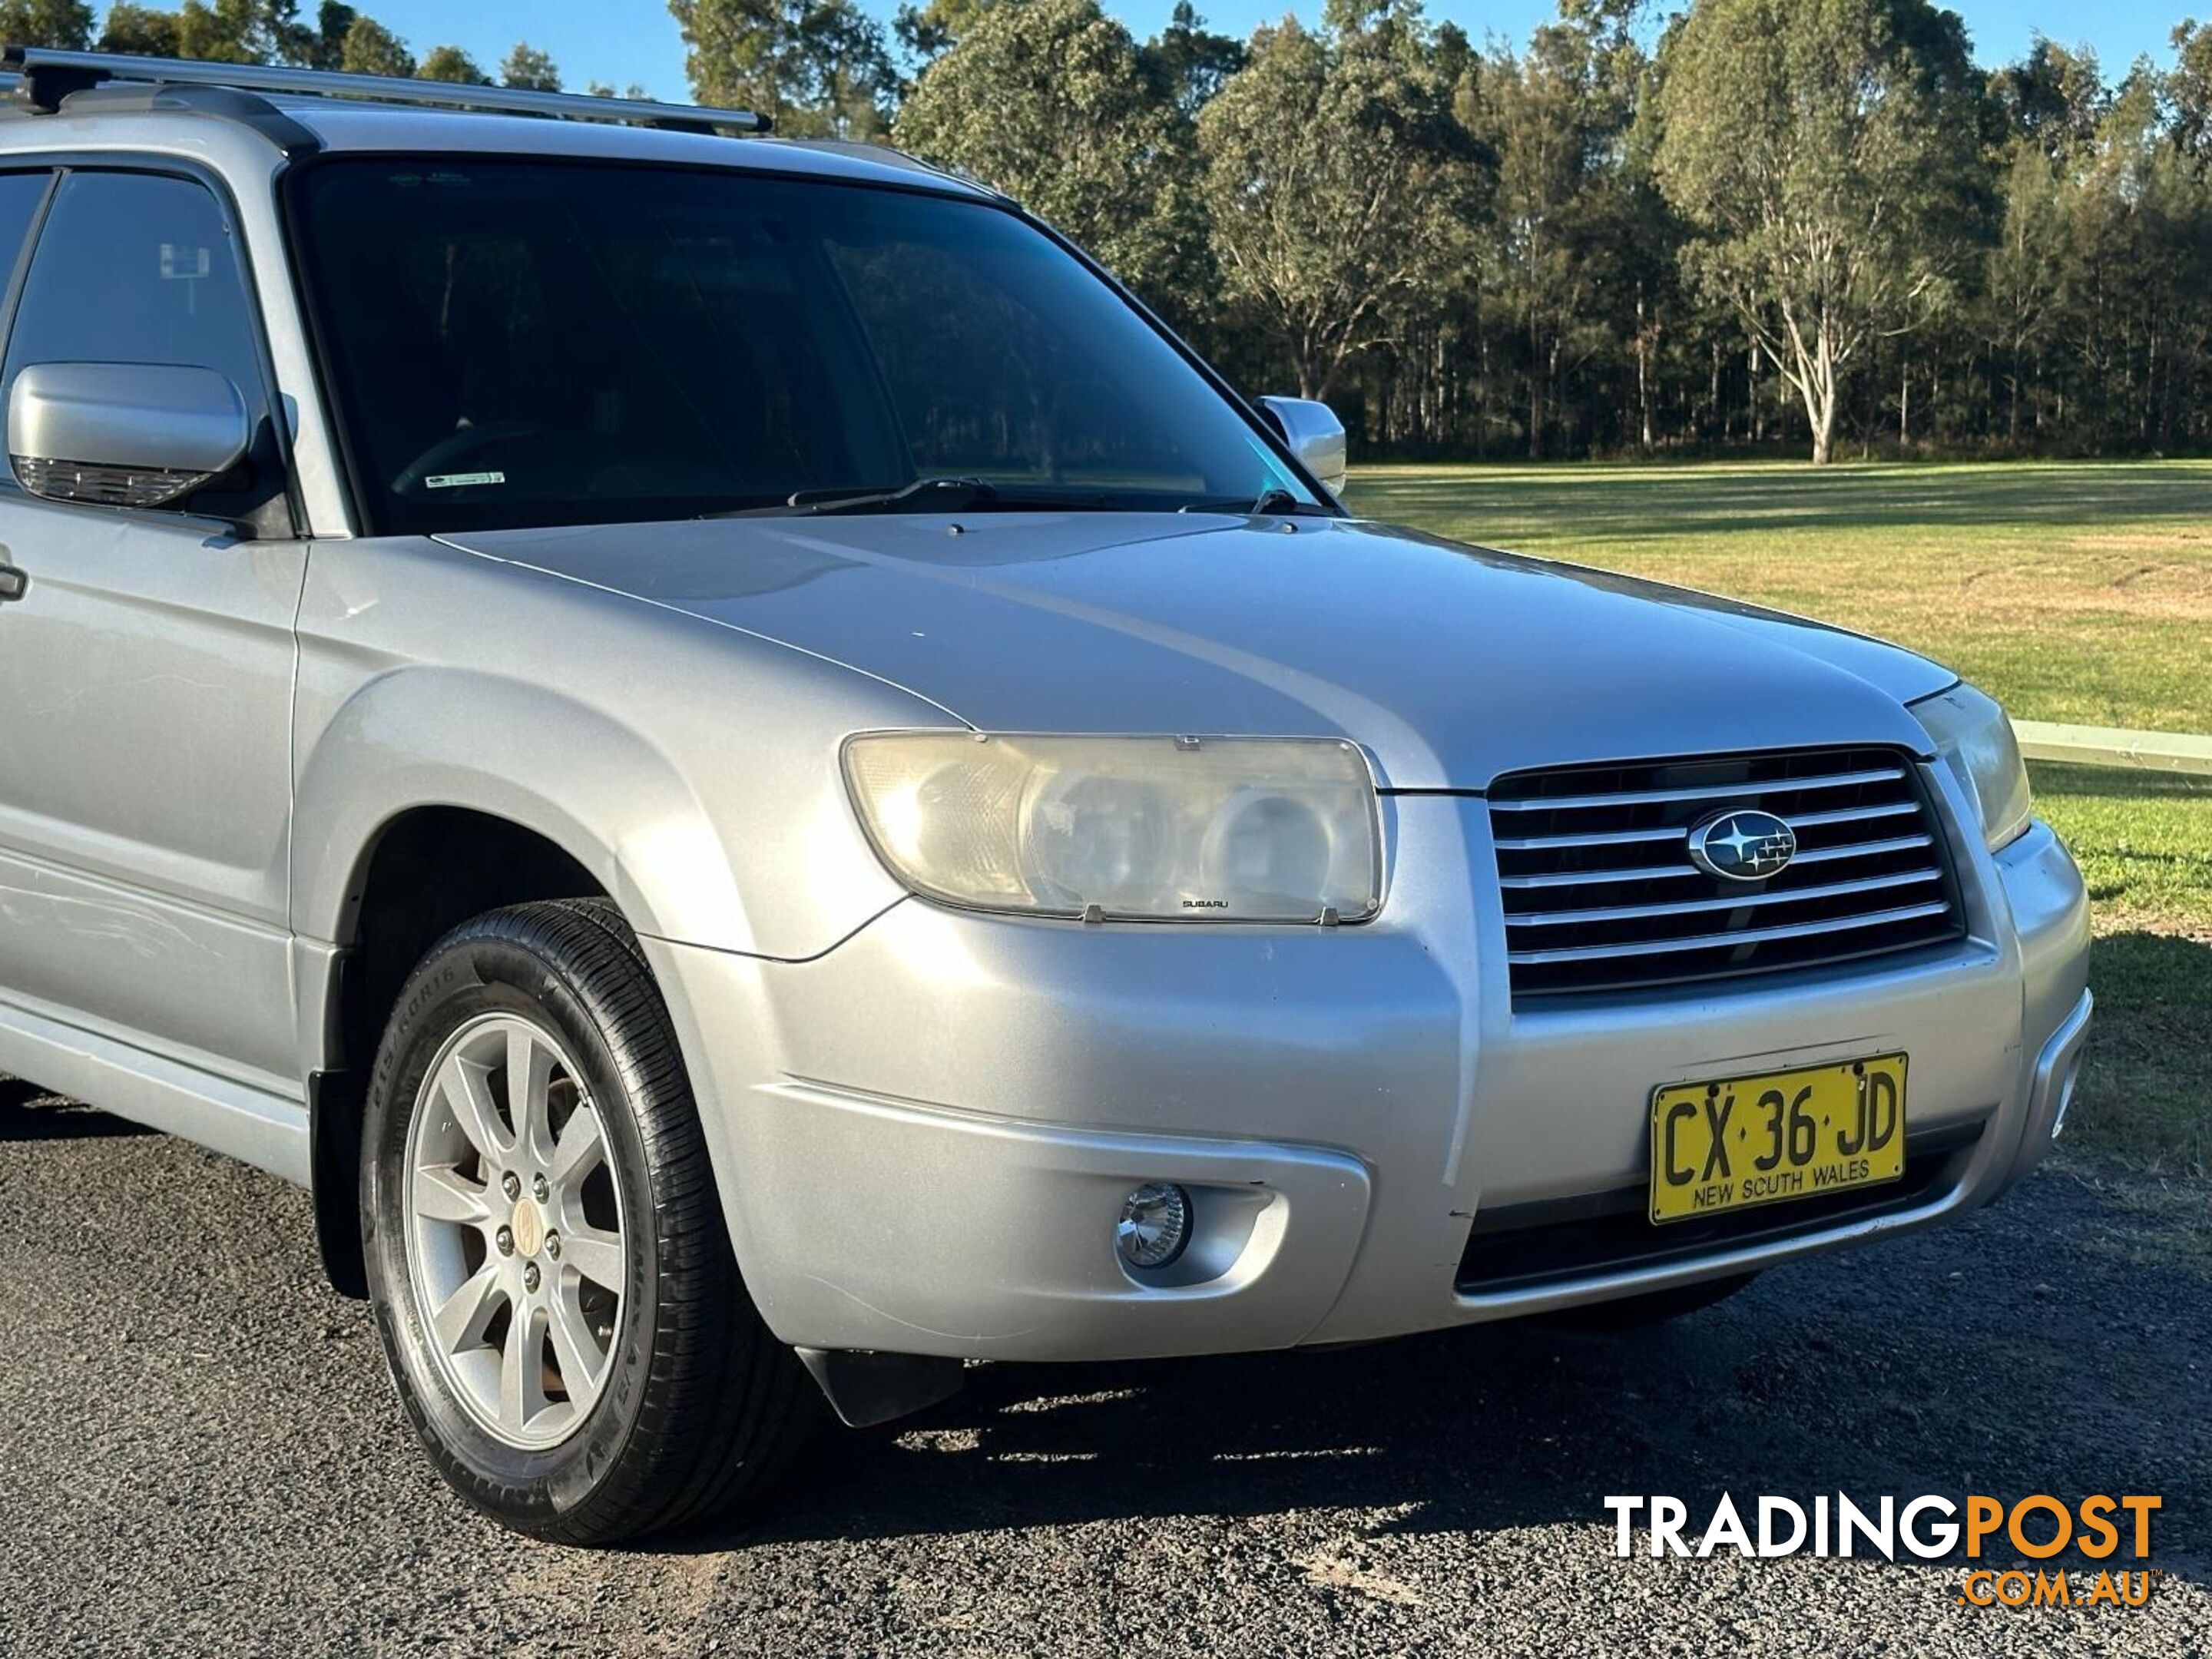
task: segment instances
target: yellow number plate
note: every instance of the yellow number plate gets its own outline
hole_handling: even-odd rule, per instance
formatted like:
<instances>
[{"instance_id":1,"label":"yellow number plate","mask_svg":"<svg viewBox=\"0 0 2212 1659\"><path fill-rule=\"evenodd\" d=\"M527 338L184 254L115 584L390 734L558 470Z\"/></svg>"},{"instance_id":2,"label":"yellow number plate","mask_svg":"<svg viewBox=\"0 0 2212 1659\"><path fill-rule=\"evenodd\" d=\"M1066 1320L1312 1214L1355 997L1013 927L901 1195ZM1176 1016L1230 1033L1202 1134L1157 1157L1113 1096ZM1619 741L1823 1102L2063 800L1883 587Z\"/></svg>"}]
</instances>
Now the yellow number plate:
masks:
<instances>
[{"instance_id":1,"label":"yellow number plate","mask_svg":"<svg viewBox=\"0 0 2212 1659\"><path fill-rule=\"evenodd\" d=\"M1848 1062L1737 1079L1660 1086L1651 1095L1650 1219L1661 1224L1761 1204L1809 1197L1898 1180L1903 1174L1907 1055L1899 1053Z\"/></svg>"}]
</instances>

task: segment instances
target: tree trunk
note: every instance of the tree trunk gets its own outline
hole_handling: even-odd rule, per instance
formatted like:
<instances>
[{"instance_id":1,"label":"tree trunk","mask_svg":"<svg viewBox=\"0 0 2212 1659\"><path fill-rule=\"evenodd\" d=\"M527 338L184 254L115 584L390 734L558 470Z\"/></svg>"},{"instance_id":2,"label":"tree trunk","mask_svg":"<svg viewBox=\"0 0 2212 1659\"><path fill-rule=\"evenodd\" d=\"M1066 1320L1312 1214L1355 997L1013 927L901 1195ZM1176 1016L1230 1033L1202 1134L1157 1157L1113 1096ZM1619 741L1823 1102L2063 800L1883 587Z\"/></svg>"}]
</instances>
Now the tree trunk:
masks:
<instances>
[{"instance_id":1,"label":"tree trunk","mask_svg":"<svg viewBox=\"0 0 2212 1659\"><path fill-rule=\"evenodd\" d=\"M1796 378L1813 439L1812 460L1815 465L1826 465L1833 458L1833 441L1838 422L1839 399L1838 379L1820 360L1804 363Z\"/></svg>"},{"instance_id":2,"label":"tree trunk","mask_svg":"<svg viewBox=\"0 0 2212 1659\"><path fill-rule=\"evenodd\" d=\"M1722 404L1722 386L1721 345L1717 337L1710 343L1710 381L1708 404L1709 432L1717 434L1721 441L1725 443L1728 434L1728 424Z\"/></svg>"},{"instance_id":3,"label":"tree trunk","mask_svg":"<svg viewBox=\"0 0 2212 1659\"><path fill-rule=\"evenodd\" d=\"M1747 423L1752 442L1756 446L1764 442L1765 436L1763 410L1759 390L1760 349L1755 338L1748 347L1747 357Z\"/></svg>"},{"instance_id":4,"label":"tree trunk","mask_svg":"<svg viewBox=\"0 0 2212 1659\"><path fill-rule=\"evenodd\" d=\"M1831 387L1816 400L1808 402L1808 415L1813 423L1813 445L1812 461L1818 465L1826 465L1832 460L1838 410L1834 390Z\"/></svg>"},{"instance_id":5,"label":"tree trunk","mask_svg":"<svg viewBox=\"0 0 2212 1659\"><path fill-rule=\"evenodd\" d=\"M1528 356L1527 373L1528 421L1528 456L1532 461L1542 459L1545 416L1544 398L1546 387L1540 365L1543 362L1539 321L1532 307L1528 314Z\"/></svg>"},{"instance_id":6,"label":"tree trunk","mask_svg":"<svg viewBox=\"0 0 2212 1659\"><path fill-rule=\"evenodd\" d=\"M1653 449L1655 442L1653 406L1650 378L1650 338L1641 321L1642 299L1638 295L1639 323L1637 343L1637 389L1639 423L1639 442L1641 449L1647 453Z\"/></svg>"},{"instance_id":7,"label":"tree trunk","mask_svg":"<svg viewBox=\"0 0 2212 1659\"><path fill-rule=\"evenodd\" d=\"M1552 338L1547 362L1546 387L1546 404L1547 411L1558 409L1566 402L1560 387L1559 361L1561 349L1559 337L1554 332ZM1571 429L1562 453L1572 455Z\"/></svg>"},{"instance_id":8,"label":"tree trunk","mask_svg":"<svg viewBox=\"0 0 2212 1659\"><path fill-rule=\"evenodd\" d=\"M1838 414L1841 378L1838 354L1823 323L1808 342L1793 339L1795 366L1777 362L1784 377L1795 385L1807 416L1813 439L1813 460L1815 465L1827 465L1832 459Z\"/></svg>"}]
</instances>

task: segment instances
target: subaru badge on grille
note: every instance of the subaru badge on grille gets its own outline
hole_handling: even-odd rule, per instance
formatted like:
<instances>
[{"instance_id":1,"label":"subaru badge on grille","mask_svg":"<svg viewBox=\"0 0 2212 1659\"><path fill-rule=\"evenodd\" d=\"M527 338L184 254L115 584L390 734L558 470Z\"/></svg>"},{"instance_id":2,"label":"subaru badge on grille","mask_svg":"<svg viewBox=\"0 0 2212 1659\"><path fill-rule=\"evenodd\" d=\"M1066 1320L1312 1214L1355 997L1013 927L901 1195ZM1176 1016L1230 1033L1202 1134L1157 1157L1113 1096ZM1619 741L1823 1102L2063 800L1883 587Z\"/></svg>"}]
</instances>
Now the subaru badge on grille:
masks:
<instances>
[{"instance_id":1,"label":"subaru badge on grille","mask_svg":"<svg viewBox=\"0 0 2212 1659\"><path fill-rule=\"evenodd\" d=\"M1686 846L1691 860L1700 869L1715 877L1735 881L1760 881L1774 877L1788 866L1798 850L1796 834L1787 823L1772 814L1754 809L1732 809L1709 818L1691 830Z\"/></svg>"}]
</instances>

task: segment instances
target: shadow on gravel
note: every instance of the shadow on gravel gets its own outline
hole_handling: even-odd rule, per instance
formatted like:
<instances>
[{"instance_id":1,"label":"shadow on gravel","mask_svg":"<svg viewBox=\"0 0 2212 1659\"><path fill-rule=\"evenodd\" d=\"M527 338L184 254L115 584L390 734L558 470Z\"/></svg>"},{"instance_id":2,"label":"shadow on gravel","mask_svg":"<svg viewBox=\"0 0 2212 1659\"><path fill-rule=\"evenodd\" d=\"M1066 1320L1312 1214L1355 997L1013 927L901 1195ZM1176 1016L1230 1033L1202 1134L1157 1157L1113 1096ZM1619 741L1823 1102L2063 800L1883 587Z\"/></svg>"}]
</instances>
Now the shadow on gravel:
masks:
<instances>
[{"instance_id":1,"label":"shadow on gravel","mask_svg":"<svg viewBox=\"0 0 2212 1659\"><path fill-rule=\"evenodd\" d=\"M975 1372L965 1394L922 1417L866 1434L832 1431L757 1530L665 1540L673 1551L827 1538L962 1534L991 1529L1188 1515L1246 1516L1350 1508L1394 1510L1383 1531L1492 1530L1559 1522L1589 1525L1591 1550L1611 1549L1604 1494L1674 1494L1689 1504L1693 1540L1724 1489L1750 1511L1756 1496L1847 1492L1867 1507L1885 1495L2160 1493L2153 1559L2167 1570L2203 1578L2212 1565L2179 1551L2203 1548L2208 1494L2203 1488L2212 1367L2198 1367L2212 1314L2212 1281L2187 1266L2129 1260L2094 1243L2124 1220L2083 1182L2045 1174L1992 1211L1929 1236L1772 1273L1726 1304L1668 1326L1602 1337L1521 1325L1474 1328L1352 1350L1104 1366L999 1366Z\"/></svg>"},{"instance_id":2,"label":"shadow on gravel","mask_svg":"<svg viewBox=\"0 0 2212 1659\"><path fill-rule=\"evenodd\" d=\"M157 1133L88 1107L50 1095L38 1086L18 1079L0 1076L0 1144L147 1135Z\"/></svg>"}]
</instances>

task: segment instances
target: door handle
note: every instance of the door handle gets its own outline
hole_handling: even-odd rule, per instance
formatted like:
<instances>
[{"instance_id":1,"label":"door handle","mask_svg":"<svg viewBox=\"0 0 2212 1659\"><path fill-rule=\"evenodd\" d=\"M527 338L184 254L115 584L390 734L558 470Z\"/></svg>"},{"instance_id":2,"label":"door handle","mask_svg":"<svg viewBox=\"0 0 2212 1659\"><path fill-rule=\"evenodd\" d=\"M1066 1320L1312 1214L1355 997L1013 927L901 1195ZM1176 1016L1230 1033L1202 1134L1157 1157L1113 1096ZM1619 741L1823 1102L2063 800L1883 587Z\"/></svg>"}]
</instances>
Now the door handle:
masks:
<instances>
[{"instance_id":1,"label":"door handle","mask_svg":"<svg viewBox=\"0 0 2212 1659\"><path fill-rule=\"evenodd\" d=\"M5 550L0 550L0 603L22 599L30 586L28 575L20 568L5 562Z\"/></svg>"}]
</instances>

